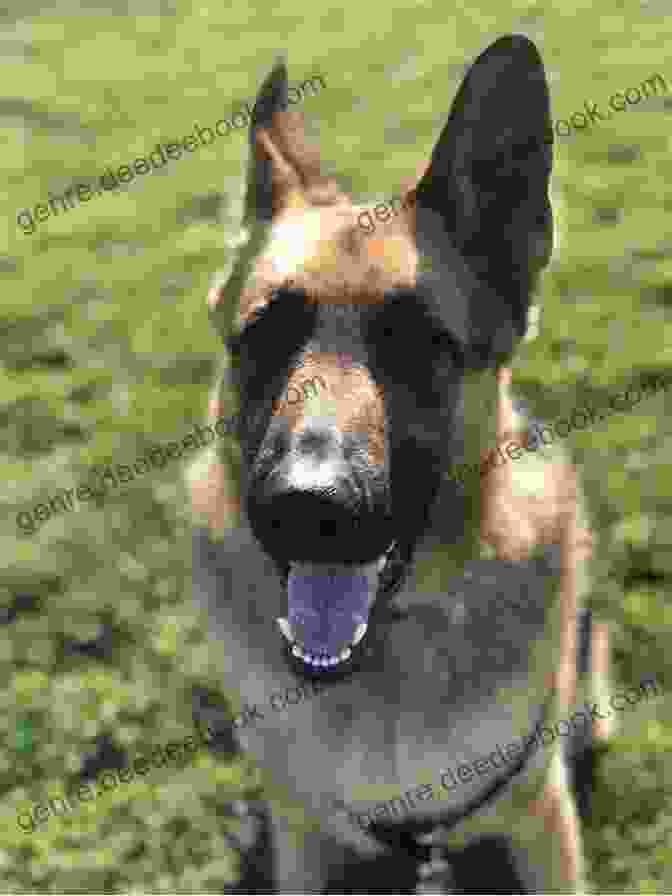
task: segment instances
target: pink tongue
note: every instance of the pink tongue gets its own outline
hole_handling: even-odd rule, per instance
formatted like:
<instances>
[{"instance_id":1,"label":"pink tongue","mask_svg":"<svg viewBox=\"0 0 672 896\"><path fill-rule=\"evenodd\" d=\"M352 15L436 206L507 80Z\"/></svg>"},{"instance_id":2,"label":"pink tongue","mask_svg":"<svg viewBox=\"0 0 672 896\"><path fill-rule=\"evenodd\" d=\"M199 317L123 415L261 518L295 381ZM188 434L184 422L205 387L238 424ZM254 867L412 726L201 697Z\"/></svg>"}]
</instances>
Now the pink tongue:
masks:
<instances>
[{"instance_id":1,"label":"pink tongue","mask_svg":"<svg viewBox=\"0 0 672 896\"><path fill-rule=\"evenodd\" d=\"M313 573L295 572L290 568L288 583L288 619L297 642L309 653L336 656L353 642L357 625L368 621L369 585L367 576L359 571L348 572L344 570L333 573Z\"/></svg>"}]
</instances>

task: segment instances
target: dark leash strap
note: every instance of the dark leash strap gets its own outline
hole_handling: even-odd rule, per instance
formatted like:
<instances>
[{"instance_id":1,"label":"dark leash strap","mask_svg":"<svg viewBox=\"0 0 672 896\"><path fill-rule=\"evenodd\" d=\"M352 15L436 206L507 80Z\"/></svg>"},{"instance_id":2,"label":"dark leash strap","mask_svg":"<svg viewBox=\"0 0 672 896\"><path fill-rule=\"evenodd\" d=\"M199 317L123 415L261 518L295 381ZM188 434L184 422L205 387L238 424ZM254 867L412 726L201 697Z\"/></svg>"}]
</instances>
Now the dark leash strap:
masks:
<instances>
[{"instance_id":1,"label":"dark leash strap","mask_svg":"<svg viewBox=\"0 0 672 896\"><path fill-rule=\"evenodd\" d=\"M531 757L538 747L535 738L530 737L526 747L520 756L509 770L495 778L482 794L478 794L459 809L446 811L437 816L410 819L401 824L391 824L383 822L375 822L367 829L368 833L389 849L405 851L414 857L419 864L431 861L432 850L436 847L419 843L417 838L422 835L434 833L440 828L446 833L455 828L460 822L496 799L508 785L525 770ZM540 708L532 733L547 719L552 698L550 694Z\"/></svg>"}]
</instances>

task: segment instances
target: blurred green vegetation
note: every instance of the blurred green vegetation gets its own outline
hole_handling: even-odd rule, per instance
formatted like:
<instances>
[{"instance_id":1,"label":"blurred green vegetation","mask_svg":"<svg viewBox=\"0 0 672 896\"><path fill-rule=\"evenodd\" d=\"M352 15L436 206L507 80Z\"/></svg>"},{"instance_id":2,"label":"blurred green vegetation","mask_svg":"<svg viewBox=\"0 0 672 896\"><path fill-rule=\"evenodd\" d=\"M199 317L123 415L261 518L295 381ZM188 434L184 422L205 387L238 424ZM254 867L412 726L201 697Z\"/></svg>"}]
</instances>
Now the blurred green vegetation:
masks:
<instances>
[{"instance_id":1,"label":"blurred green vegetation","mask_svg":"<svg viewBox=\"0 0 672 896\"><path fill-rule=\"evenodd\" d=\"M202 753L181 771L157 772L28 835L18 829L15 814L48 795L56 797L97 734L107 730L133 756L141 746L183 739L191 730L191 688L196 684L221 690L214 653L189 598L189 517L176 463L115 491L100 507L90 504L53 517L31 538L18 534L15 515L60 488L72 488L91 463L129 463L151 442L179 437L202 418L220 342L209 326L204 302L211 275L229 262L246 132L239 130L125 187L42 223L31 237L17 227L16 213L129 160L214 121L253 96L278 51L287 50L292 82L322 73L328 88L302 104L310 119L319 119L324 156L356 195L390 197L431 150L465 68L487 44L506 32L524 32L537 42L547 66L556 120L660 72L672 87L669 57L672 23L666 2L485 1L448 9L444 3L327 4L143 0L141 4L11 1L0 12L4 190L3 194L0 429L3 491L1 607L17 593L36 594L41 606L0 627L0 892L217 892L238 873L221 834L235 824L218 811L227 800L260 792L260 774L248 758L231 762ZM668 373L672 356L672 227L672 90L556 144L555 194L565 236L561 251L543 281L543 336L524 349L513 379L537 412L555 419L588 397L597 403L646 373ZM594 602L613 623L618 684L629 685L653 674L669 692L672 611L666 598L672 574L670 390L569 439L582 463L598 538ZM662 893L672 891L671 698L667 695L629 714L603 766L595 820L586 835L594 888L602 892ZM112 621L115 636L106 658L65 656L64 638L91 638L102 613Z\"/></svg>"}]
</instances>

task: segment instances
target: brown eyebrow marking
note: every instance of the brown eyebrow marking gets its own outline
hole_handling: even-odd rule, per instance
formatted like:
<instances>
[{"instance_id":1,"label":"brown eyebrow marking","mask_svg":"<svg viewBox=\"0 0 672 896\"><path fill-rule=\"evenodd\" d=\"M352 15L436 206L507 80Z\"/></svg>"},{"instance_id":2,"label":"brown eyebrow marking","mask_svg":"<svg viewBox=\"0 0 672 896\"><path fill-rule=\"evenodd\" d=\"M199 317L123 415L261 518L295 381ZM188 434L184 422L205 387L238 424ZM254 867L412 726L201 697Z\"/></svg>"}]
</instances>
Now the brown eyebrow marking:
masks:
<instances>
[{"instance_id":1,"label":"brown eyebrow marking","mask_svg":"<svg viewBox=\"0 0 672 896\"><path fill-rule=\"evenodd\" d=\"M366 236L356 222L356 207L340 205L317 209L311 208L308 215L291 208L283 216L265 251L255 264L252 275L240 296L237 324L240 328L257 310L268 303L274 290L281 287L301 289L306 293L306 301L327 304L364 304L381 303L393 287L414 286L418 262L418 254L407 221L400 217L384 234L373 238ZM304 244L307 250L306 255L297 259L294 270L287 270L286 255L292 256Z\"/></svg>"},{"instance_id":2,"label":"brown eyebrow marking","mask_svg":"<svg viewBox=\"0 0 672 896\"><path fill-rule=\"evenodd\" d=\"M394 209L394 203L398 202L400 206L400 210L405 212L415 207L416 192L414 188L401 196L395 196L388 200L360 211L357 217L358 227L368 236L375 232L376 227L375 223L372 230L367 230L362 224L360 219L366 214L372 219L374 211L378 223L386 223L390 221L391 216L383 217L379 216L379 209L387 210L388 204L392 211L392 215L396 217L400 211Z\"/></svg>"}]
</instances>

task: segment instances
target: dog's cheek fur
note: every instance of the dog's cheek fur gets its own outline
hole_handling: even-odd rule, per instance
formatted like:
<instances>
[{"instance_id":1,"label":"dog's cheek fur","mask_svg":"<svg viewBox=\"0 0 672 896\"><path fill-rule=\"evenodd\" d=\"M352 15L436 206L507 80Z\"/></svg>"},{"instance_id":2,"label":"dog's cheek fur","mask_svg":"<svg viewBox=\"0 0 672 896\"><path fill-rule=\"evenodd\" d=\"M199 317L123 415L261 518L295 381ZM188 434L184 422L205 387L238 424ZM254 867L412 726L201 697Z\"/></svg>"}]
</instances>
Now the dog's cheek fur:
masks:
<instances>
[{"instance_id":1,"label":"dog's cheek fur","mask_svg":"<svg viewBox=\"0 0 672 896\"><path fill-rule=\"evenodd\" d=\"M200 451L191 463L184 468L185 482L190 501L190 507L194 522L206 525L213 537L218 537L234 526L238 524L240 508L239 498L230 481L228 471L220 458L217 444L213 443ZM212 426L223 414L223 409L215 389L211 394L208 409L207 424Z\"/></svg>"}]
</instances>

